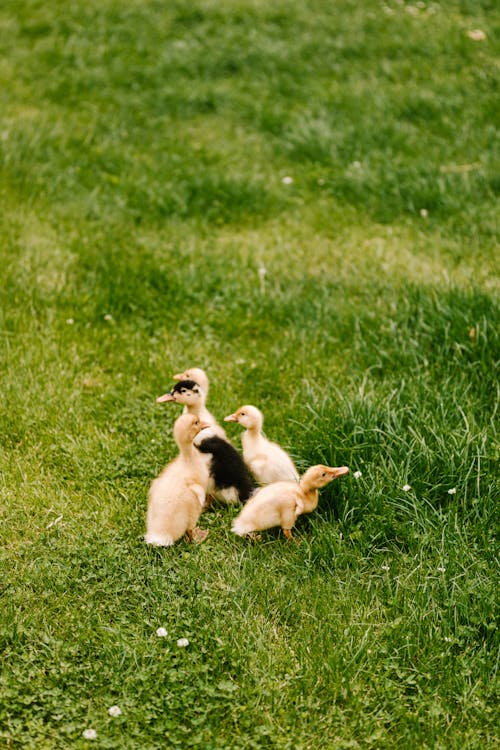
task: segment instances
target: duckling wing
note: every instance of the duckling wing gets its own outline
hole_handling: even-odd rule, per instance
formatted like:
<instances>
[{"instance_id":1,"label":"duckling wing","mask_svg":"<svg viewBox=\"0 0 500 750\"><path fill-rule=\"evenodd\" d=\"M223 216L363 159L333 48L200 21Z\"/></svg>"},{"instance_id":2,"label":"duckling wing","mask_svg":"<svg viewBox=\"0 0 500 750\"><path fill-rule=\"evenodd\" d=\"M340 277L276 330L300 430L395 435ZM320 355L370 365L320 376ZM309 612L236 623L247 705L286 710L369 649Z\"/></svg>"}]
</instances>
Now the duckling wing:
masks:
<instances>
[{"instance_id":1,"label":"duckling wing","mask_svg":"<svg viewBox=\"0 0 500 750\"><path fill-rule=\"evenodd\" d=\"M257 450L251 452L250 445L244 453L247 462L252 472L258 481L262 484L268 484L280 481L299 481L299 475L290 457L279 445L268 440L261 435Z\"/></svg>"}]
</instances>

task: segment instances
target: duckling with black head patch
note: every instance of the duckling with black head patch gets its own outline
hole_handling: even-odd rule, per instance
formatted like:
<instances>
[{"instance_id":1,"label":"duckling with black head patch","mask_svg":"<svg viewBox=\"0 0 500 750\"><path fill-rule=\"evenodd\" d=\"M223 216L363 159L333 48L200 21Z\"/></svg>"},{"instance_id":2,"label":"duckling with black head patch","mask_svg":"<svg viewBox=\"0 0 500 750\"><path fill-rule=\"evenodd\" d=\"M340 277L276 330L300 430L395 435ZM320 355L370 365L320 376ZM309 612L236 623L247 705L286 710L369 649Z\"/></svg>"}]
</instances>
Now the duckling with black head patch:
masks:
<instances>
[{"instance_id":1,"label":"duckling with black head patch","mask_svg":"<svg viewBox=\"0 0 500 750\"><path fill-rule=\"evenodd\" d=\"M218 423L214 416L210 413L206 407L206 394L203 388L200 384L193 380L186 379L178 381L170 391L156 399L157 403L175 402L184 405L186 412L197 416L205 422L208 422L213 429L213 433L221 437L225 438L226 434L224 430Z\"/></svg>"}]
</instances>

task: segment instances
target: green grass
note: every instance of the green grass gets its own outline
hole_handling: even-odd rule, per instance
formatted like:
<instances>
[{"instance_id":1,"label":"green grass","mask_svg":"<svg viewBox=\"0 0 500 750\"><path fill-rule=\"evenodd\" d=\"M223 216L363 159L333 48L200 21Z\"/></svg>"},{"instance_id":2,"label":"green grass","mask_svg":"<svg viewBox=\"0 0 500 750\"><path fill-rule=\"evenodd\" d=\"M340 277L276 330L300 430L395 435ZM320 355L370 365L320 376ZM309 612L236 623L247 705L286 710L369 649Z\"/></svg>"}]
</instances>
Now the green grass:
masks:
<instances>
[{"instance_id":1,"label":"green grass","mask_svg":"<svg viewBox=\"0 0 500 750\"><path fill-rule=\"evenodd\" d=\"M498 445L496 438L498 391L498 60L495 56L500 20L495 2L458 0L443 3L226 0L42 2L5 0L0 9L0 259L0 375L1 609L0 746L7 748L199 748L203 750L412 749L498 748ZM211 379L209 407L220 419L243 403L255 403L265 413L267 434L291 450L301 470L318 461L351 467L351 474L322 492L317 512L298 521L296 546L271 529L257 545L230 534L235 509L220 506L200 519L211 535L201 547L181 541L171 550L150 549L142 542L148 485L175 452L171 428L178 410L154 404L178 370L190 366L204 366ZM474 42L467 31L483 29L486 39ZM106 711L116 703L123 714L111 718ZM82 737L88 727L98 732L94 741Z\"/></svg>"}]
</instances>

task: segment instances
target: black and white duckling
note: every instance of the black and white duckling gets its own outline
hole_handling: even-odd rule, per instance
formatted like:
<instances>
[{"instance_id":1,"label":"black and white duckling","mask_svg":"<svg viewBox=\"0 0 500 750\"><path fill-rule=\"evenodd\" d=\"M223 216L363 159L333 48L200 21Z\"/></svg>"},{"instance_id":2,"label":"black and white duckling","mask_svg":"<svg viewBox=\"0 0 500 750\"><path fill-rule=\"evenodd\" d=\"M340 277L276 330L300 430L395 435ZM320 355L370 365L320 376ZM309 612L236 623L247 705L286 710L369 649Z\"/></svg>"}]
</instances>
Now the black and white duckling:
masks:
<instances>
[{"instance_id":1,"label":"black and white duckling","mask_svg":"<svg viewBox=\"0 0 500 750\"><path fill-rule=\"evenodd\" d=\"M289 455L278 444L267 439L262 432L264 418L262 412L253 405L241 406L235 413L225 417L225 421L238 423L247 429L242 436L243 457L245 462L259 483L264 484L280 481L299 481L299 475Z\"/></svg>"},{"instance_id":2,"label":"black and white duckling","mask_svg":"<svg viewBox=\"0 0 500 750\"><path fill-rule=\"evenodd\" d=\"M234 504L238 502L245 503L257 488L255 483L244 461L236 449L226 440L216 435L204 437L196 443L196 449L209 457L209 471L213 486L208 491L228 503Z\"/></svg>"},{"instance_id":3,"label":"black and white duckling","mask_svg":"<svg viewBox=\"0 0 500 750\"><path fill-rule=\"evenodd\" d=\"M189 412L197 416L205 422L210 423L210 429L203 432L194 442L195 446L205 457L210 473L210 481L208 494L229 503L245 502L256 487L247 467L239 453L229 442L224 431L205 407L205 396L201 386L194 381L187 380L177 382L170 392L158 398L157 403L170 402L184 404Z\"/></svg>"},{"instance_id":4,"label":"black and white duckling","mask_svg":"<svg viewBox=\"0 0 500 750\"><path fill-rule=\"evenodd\" d=\"M197 416L205 422L208 422L213 429L213 433L221 437L225 438L226 434L224 430L218 423L214 416L210 413L206 407L206 393L201 385L193 380L186 379L178 381L170 391L156 399L157 403L174 402L185 405L185 412L193 414Z\"/></svg>"},{"instance_id":5,"label":"black and white duckling","mask_svg":"<svg viewBox=\"0 0 500 750\"><path fill-rule=\"evenodd\" d=\"M324 465L315 465L307 470L298 483L294 481L282 481L273 483L259 489L250 499L234 521L232 527L232 531L239 536L254 536L256 532L277 526L281 527L285 536L289 540L293 539L291 531L299 515L313 511L318 505L319 489L338 477L345 475L349 472L348 467L328 467Z\"/></svg>"},{"instance_id":6,"label":"black and white duckling","mask_svg":"<svg viewBox=\"0 0 500 750\"><path fill-rule=\"evenodd\" d=\"M158 477L152 482L149 493L145 540L149 544L157 546L169 546L186 534L188 540L204 541L208 533L197 528L196 524L205 504L206 492L209 482L209 474L207 463L193 445L194 438L209 425L195 415L183 414L176 421L174 427L174 438L179 449L179 455L165 467Z\"/></svg>"}]
</instances>

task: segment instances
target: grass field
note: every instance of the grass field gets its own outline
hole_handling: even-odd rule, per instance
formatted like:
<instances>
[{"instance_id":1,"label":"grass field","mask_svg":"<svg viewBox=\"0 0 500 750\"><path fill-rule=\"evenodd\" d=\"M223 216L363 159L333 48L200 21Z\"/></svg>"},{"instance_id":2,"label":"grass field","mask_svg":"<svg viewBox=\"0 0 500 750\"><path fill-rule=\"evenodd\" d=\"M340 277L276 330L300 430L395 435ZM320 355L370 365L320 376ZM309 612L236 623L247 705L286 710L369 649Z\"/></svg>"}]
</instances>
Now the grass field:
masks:
<instances>
[{"instance_id":1,"label":"grass field","mask_svg":"<svg viewBox=\"0 0 500 750\"><path fill-rule=\"evenodd\" d=\"M499 11L494 1L270 0L86 0L4 0L0 7L0 261L1 611L0 747L37 750L96 748L236 750L384 749L489 750L500 746L498 699L498 446L495 429L498 389L498 59ZM179 407L155 404L179 369L202 366L211 378L209 409L221 419L244 403L255 403L266 415L266 433L290 450L301 470L316 462L349 466L352 472L322 492L317 512L299 520L294 545L271 529L258 544L230 534L235 509L220 505L200 519L210 533L206 544L151 549L142 542L148 485L175 452L171 429ZM239 446L239 428L227 426Z\"/></svg>"}]
</instances>

